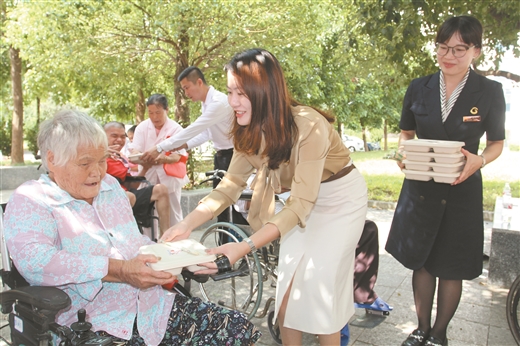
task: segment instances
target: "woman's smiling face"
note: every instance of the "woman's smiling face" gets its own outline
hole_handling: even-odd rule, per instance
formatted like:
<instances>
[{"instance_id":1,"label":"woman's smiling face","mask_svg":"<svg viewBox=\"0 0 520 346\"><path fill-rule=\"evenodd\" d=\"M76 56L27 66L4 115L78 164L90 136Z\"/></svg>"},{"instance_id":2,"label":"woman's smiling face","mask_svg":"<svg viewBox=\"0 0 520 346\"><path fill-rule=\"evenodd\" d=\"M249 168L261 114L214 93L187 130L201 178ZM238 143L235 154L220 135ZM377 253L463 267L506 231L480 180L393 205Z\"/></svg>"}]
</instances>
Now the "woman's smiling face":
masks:
<instances>
[{"instance_id":1,"label":"woman's smiling face","mask_svg":"<svg viewBox=\"0 0 520 346\"><path fill-rule=\"evenodd\" d=\"M227 71L227 79L228 101L230 105L233 109L235 113L236 118L239 125L244 126L249 125L251 121L252 114L252 110L251 103L249 99L243 92L240 88L237 82L235 75L231 71Z\"/></svg>"},{"instance_id":2,"label":"woman's smiling face","mask_svg":"<svg viewBox=\"0 0 520 346\"><path fill-rule=\"evenodd\" d=\"M473 45L469 45L462 40L460 33L456 32L456 33L452 35L448 41L443 43L450 47L461 46L470 47L466 52L464 56L460 58L455 57L451 48L449 48L447 54L443 56L437 55L437 60L441 69L446 76L464 76L468 69L473 59L478 57L480 53L480 48L477 48Z\"/></svg>"}]
</instances>

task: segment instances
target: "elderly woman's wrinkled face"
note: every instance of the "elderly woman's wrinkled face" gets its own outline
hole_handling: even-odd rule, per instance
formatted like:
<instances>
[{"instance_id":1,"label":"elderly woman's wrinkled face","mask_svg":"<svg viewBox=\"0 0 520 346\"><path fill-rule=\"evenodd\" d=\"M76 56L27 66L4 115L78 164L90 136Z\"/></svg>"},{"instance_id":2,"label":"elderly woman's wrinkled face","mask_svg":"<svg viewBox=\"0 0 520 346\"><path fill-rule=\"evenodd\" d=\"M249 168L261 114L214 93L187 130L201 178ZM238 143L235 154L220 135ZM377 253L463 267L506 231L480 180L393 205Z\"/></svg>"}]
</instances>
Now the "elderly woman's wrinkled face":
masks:
<instances>
[{"instance_id":1,"label":"elderly woman's wrinkled face","mask_svg":"<svg viewBox=\"0 0 520 346\"><path fill-rule=\"evenodd\" d=\"M167 119L167 110L166 110L161 106L159 105L153 104L148 106L148 111L150 120L153 124L156 129L160 130L164 125Z\"/></svg>"},{"instance_id":2,"label":"elderly woman's wrinkled face","mask_svg":"<svg viewBox=\"0 0 520 346\"><path fill-rule=\"evenodd\" d=\"M95 147L78 148L77 156L64 166L55 166L53 163L54 156L52 152L48 152L48 165L50 172L49 176L59 187L70 194L73 198L85 201L92 205L93 200L99 193L101 185L101 181L106 174L107 165L106 160L108 156L107 149L103 146Z\"/></svg>"}]
</instances>

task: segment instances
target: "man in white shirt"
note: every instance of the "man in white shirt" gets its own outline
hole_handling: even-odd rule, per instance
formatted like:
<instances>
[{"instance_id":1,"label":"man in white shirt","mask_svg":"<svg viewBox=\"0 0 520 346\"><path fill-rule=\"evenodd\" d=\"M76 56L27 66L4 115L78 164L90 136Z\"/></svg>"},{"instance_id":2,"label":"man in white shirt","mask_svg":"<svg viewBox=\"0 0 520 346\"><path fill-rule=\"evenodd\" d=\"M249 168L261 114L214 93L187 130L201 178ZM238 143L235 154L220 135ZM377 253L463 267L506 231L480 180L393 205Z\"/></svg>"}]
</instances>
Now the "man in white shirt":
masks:
<instances>
[{"instance_id":1,"label":"man in white shirt","mask_svg":"<svg viewBox=\"0 0 520 346\"><path fill-rule=\"evenodd\" d=\"M189 150L211 140L216 151L214 159L214 169L227 170L233 154L233 141L230 136L230 132L234 119L234 112L227 100L227 95L217 90L211 86L207 85L203 74L200 69L194 66L190 66L181 73L178 78L185 95L195 102L199 101L202 102L202 114L191 124L186 128L143 153L142 159L146 161L153 161L163 151L169 151L183 149ZM213 181L213 187L217 186L219 181ZM224 217L219 217L219 221L228 220Z\"/></svg>"}]
</instances>

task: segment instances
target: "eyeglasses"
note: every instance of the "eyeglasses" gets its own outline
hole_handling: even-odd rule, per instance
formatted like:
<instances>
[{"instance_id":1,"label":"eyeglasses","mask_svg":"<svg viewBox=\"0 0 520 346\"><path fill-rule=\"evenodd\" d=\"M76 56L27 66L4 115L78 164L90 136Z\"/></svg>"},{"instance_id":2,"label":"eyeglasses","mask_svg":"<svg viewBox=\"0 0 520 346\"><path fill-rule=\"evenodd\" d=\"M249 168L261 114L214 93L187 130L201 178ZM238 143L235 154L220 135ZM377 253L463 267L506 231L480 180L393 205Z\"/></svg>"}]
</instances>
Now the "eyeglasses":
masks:
<instances>
[{"instance_id":1,"label":"eyeglasses","mask_svg":"<svg viewBox=\"0 0 520 346\"><path fill-rule=\"evenodd\" d=\"M475 46L456 45L456 46L451 47L445 44L440 43L436 43L437 49L437 54L440 56L444 56L448 54L449 50L450 49L451 49L453 56L457 58L461 58L464 57L469 49L475 47Z\"/></svg>"}]
</instances>

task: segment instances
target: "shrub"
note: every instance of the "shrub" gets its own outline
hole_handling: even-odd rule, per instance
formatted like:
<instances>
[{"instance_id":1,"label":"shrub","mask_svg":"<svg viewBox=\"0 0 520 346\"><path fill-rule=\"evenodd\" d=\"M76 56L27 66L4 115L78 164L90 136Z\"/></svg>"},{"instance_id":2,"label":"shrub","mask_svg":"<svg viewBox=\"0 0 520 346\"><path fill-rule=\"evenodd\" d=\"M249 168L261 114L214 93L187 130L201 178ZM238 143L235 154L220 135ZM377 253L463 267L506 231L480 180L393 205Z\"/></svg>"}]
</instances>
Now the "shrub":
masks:
<instances>
[{"instance_id":1,"label":"shrub","mask_svg":"<svg viewBox=\"0 0 520 346\"><path fill-rule=\"evenodd\" d=\"M9 156L11 155L12 133L12 124L10 120L4 121L5 120L0 120L0 149L3 155L5 156Z\"/></svg>"},{"instance_id":2,"label":"shrub","mask_svg":"<svg viewBox=\"0 0 520 346\"><path fill-rule=\"evenodd\" d=\"M39 149L37 143L37 138L39 127L38 123L34 125L34 126L25 130L25 139L27 143L29 151L36 157Z\"/></svg>"}]
</instances>

